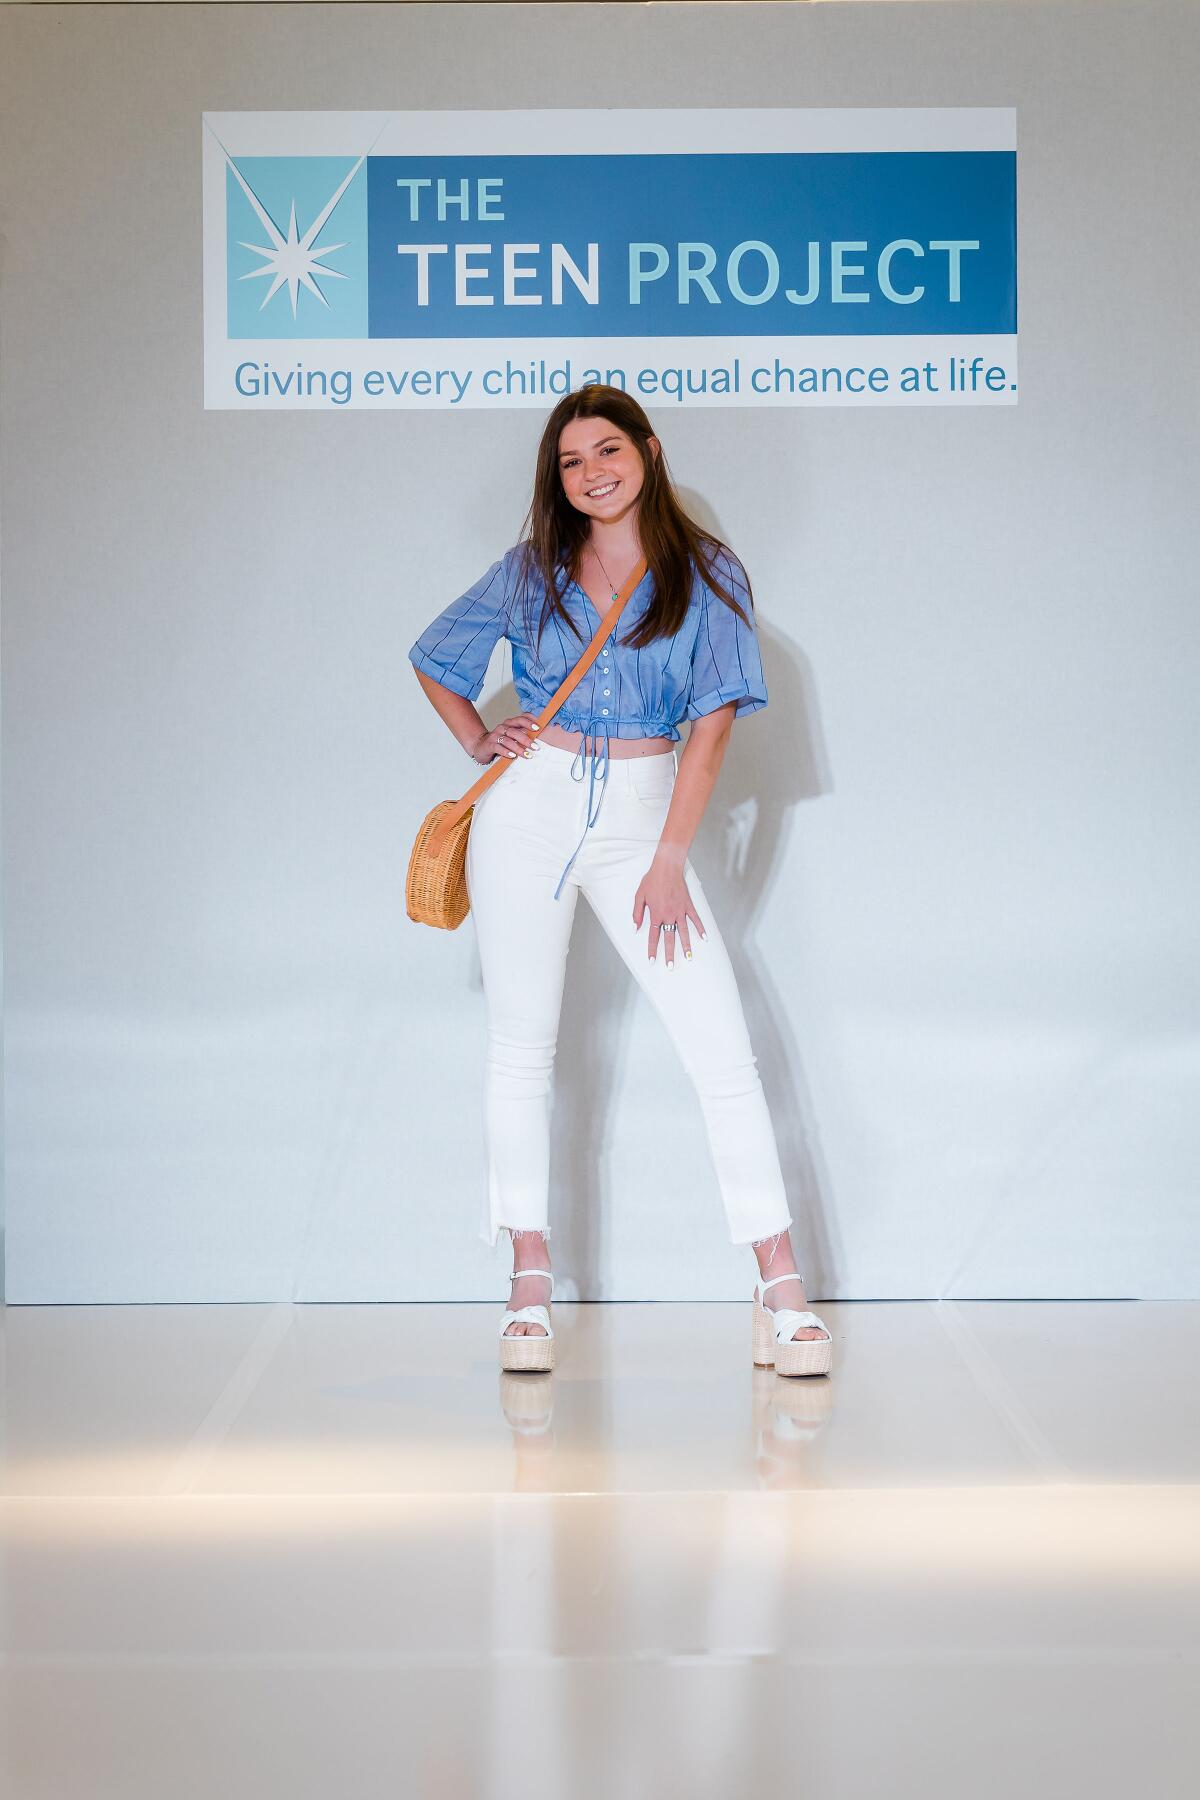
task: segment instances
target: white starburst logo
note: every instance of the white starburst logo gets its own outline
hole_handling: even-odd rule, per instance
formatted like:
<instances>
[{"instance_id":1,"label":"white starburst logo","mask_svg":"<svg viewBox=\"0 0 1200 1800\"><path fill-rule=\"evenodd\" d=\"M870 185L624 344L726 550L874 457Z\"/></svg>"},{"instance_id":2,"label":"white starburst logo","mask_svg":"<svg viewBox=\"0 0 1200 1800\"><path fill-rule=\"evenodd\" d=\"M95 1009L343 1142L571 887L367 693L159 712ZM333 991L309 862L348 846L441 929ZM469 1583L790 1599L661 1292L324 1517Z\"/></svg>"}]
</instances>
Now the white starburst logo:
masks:
<instances>
[{"instance_id":1,"label":"white starburst logo","mask_svg":"<svg viewBox=\"0 0 1200 1800\"><path fill-rule=\"evenodd\" d=\"M312 247L365 159L365 154L358 159L302 237L298 235L295 198L292 199L287 237L283 236L228 154L227 163L271 240L268 245L257 245L238 239L240 245L266 258L261 266L239 277L243 281L271 277L271 284L260 306L260 313L284 284L288 287L293 318L297 315L298 292L302 285L327 308L329 304L315 278L318 274L328 279L349 279L344 273L328 267L318 259L344 247L345 243L323 245L318 252Z\"/></svg>"}]
</instances>

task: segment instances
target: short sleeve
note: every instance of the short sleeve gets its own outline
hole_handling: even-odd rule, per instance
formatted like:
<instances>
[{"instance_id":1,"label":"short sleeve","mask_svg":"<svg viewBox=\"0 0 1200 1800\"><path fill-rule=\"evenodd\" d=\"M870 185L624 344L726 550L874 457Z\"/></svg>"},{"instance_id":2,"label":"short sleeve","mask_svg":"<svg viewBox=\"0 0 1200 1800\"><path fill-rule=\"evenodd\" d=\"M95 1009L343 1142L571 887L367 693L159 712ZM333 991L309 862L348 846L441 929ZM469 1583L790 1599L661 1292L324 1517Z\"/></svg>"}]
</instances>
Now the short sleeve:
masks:
<instances>
[{"instance_id":1,"label":"short sleeve","mask_svg":"<svg viewBox=\"0 0 1200 1800\"><path fill-rule=\"evenodd\" d=\"M507 632L509 620L509 575L511 552L507 553L428 624L407 653L414 667L446 687L474 701L480 694L495 645Z\"/></svg>"},{"instance_id":2,"label":"short sleeve","mask_svg":"<svg viewBox=\"0 0 1200 1800\"><path fill-rule=\"evenodd\" d=\"M744 569L736 558L722 552L715 560L723 584L743 608L750 620L748 624L702 582L702 609L693 657L691 691L684 716L694 720L736 699L735 717L764 708L768 698L762 665L759 640Z\"/></svg>"}]
</instances>

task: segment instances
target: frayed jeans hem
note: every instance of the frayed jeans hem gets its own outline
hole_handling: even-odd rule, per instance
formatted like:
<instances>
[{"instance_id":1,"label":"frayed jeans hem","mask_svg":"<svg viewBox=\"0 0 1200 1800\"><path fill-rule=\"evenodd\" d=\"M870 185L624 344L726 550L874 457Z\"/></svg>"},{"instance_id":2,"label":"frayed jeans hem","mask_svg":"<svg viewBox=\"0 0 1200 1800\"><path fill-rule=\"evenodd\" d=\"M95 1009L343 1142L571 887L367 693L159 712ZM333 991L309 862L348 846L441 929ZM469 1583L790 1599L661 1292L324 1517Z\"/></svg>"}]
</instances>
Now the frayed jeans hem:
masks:
<instances>
[{"instance_id":1,"label":"frayed jeans hem","mask_svg":"<svg viewBox=\"0 0 1200 1800\"><path fill-rule=\"evenodd\" d=\"M731 1239L736 1246L747 1245L754 1246L788 1234L796 1222L789 1216L781 1223L774 1223L765 1229L757 1228L751 1233Z\"/></svg>"},{"instance_id":2,"label":"frayed jeans hem","mask_svg":"<svg viewBox=\"0 0 1200 1800\"><path fill-rule=\"evenodd\" d=\"M547 1244L551 1233L551 1227L511 1227L504 1224L497 1224L494 1229L494 1234L485 1229L480 1232L481 1239L493 1247L502 1235L507 1234L514 1249L517 1237L524 1235L538 1235Z\"/></svg>"}]
</instances>

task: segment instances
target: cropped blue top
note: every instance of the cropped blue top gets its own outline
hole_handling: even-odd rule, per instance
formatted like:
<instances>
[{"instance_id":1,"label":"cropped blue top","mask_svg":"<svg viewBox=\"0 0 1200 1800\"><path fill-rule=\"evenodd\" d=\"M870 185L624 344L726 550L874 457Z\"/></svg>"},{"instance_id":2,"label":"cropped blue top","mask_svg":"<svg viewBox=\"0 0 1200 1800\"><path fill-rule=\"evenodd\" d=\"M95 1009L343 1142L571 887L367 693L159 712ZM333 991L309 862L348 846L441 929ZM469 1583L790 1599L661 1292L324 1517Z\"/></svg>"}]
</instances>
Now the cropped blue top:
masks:
<instances>
[{"instance_id":1,"label":"cropped blue top","mask_svg":"<svg viewBox=\"0 0 1200 1800\"><path fill-rule=\"evenodd\" d=\"M569 870L600 810L592 804L598 779L602 793L607 779L610 737L679 739L678 721L698 718L736 700L735 717L766 707L768 697L744 569L737 558L722 550L713 559L724 583L753 621L748 625L714 593L695 567L687 614L678 632L635 650L620 643L653 601L654 579L648 569L622 611L616 630L551 722L583 736L571 774L578 780L589 777L587 824L554 892L557 899ZM580 657L604 617L577 582L567 586L561 602L580 631L578 639L551 614L538 645L534 641L545 595L535 570L522 598L520 544L512 546L470 587L432 620L407 652L415 668L472 701L480 694L495 645L503 637L510 641L513 683L522 711L539 715Z\"/></svg>"}]
</instances>

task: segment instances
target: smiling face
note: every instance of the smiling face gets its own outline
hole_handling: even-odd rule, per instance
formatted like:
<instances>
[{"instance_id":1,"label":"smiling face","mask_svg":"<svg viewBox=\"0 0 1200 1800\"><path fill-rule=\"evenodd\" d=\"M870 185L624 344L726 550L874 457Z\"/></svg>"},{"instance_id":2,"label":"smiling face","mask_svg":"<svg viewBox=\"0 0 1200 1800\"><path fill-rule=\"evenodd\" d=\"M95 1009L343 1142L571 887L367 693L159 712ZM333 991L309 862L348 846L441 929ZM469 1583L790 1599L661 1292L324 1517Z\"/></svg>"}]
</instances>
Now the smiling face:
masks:
<instances>
[{"instance_id":1,"label":"smiling face","mask_svg":"<svg viewBox=\"0 0 1200 1800\"><path fill-rule=\"evenodd\" d=\"M635 506L645 480L641 456L633 440L613 422L600 417L582 417L569 422L560 434L558 464L564 492L570 503L580 512L606 524L616 522ZM651 455L657 452L657 439L648 439Z\"/></svg>"}]
</instances>

